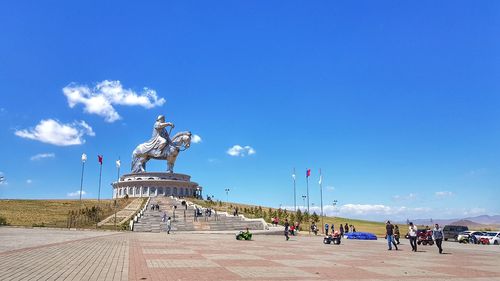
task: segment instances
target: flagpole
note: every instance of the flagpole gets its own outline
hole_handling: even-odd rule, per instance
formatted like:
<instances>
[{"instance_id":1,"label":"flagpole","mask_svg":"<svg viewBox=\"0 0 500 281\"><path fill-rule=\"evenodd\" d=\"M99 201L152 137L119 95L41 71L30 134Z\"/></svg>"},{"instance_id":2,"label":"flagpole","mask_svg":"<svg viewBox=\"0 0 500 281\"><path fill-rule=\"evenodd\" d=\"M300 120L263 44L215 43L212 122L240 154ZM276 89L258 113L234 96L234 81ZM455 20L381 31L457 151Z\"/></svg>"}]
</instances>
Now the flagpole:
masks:
<instances>
[{"instance_id":1,"label":"flagpole","mask_svg":"<svg viewBox=\"0 0 500 281\"><path fill-rule=\"evenodd\" d=\"M99 181L98 197L98 203L100 203L100 195L101 183L102 167L102 159L100 162L100 166Z\"/></svg>"},{"instance_id":2,"label":"flagpole","mask_svg":"<svg viewBox=\"0 0 500 281\"><path fill-rule=\"evenodd\" d=\"M293 175L292 178L293 176L294 192L294 208L295 212L297 211L296 200L296 182L295 167L293 171Z\"/></svg>"},{"instance_id":3,"label":"flagpole","mask_svg":"<svg viewBox=\"0 0 500 281\"><path fill-rule=\"evenodd\" d=\"M310 218L310 210L309 205L310 207L309 201L310 203L309 196L309 187L308 183L309 173L309 168L306 173L306 180L307 192L306 197L307 195L307 207L308 217ZM310 226L309 229L309 233L310 235L311 228ZM309 223L310 223L310 219L309 219Z\"/></svg>"},{"instance_id":4,"label":"flagpole","mask_svg":"<svg viewBox=\"0 0 500 281\"><path fill-rule=\"evenodd\" d=\"M113 190L112 198L114 198L114 221L115 231L116 231L117 224L116 220L117 212L116 210L117 204L115 193L114 187ZM118 184L120 176L120 167L121 165L120 156L117 162L116 160L117 172L117 184Z\"/></svg>"},{"instance_id":5,"label":"flagpole","mask_svg":"<svg viewBox=\"0 0 500 281\"><path fill-rule=\"evenodd\" d=\"M120 156L117 162L116 160L117 172L117 183L119 182L120 174L120 169L121 165Z\"/></svg>"},{"instance_id":6,"label":"flagpole","mask_svg":"<svg viewBox=\"0 0 500 281\"><path fill-rule=\"evenodd\" d=\"M320 199L321 209L321 219L322 231L324 231L324 225L323 216L324 218L323 209L323 200L322 183L322 176L321 169L319 170L320 174L320 178L319 182L320 188L320 193L321 201Z\"/></svg>"}]
</instances>

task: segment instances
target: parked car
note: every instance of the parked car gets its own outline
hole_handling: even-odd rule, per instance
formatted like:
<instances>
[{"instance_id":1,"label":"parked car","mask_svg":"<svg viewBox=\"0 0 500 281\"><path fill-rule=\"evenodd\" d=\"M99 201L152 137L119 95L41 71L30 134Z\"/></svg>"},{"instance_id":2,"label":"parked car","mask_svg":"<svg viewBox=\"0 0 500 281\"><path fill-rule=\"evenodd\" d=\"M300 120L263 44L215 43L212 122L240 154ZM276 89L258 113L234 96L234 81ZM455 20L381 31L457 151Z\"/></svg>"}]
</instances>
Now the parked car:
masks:
<instances>
[{"instance_id":1,"label":"parked car","mask_svg":"<svg viewBox=\"0 0 500 281\"><path fill-rule=\"evenodd\" d=\"M479 240L480 240L482 244L499 245L500 245L500 232L488 232L481 236L480 236Z\"/></svg>"},{"instance_id":2,"label":"parked car","mask_svg":"<svg viewBox=\"0 0 500 281\"><path fill-rule=\"evenodd\" d=\"M449 239L453 239L456 241L458 241L458 234L461 232L468 231L468 227L466 226L450 225L446 225L443 229L444 236L444 240L446 241Z\"/></svg>"},{"instance_id":3,"label":"parked car","mask_svg":"<svg viewBox=\"0 0 500 281\"><path fill-rule=\"evenodd\" d=\"M471 235L473 235L475 238L476 244L478 240L479 242L479 237L483 236L485 234L484 232L476 231L463 231L465 232L460 232L457 237L457 241L461 243L468 243L472 242L470 240Z\"/></svg>"}]
</instances>

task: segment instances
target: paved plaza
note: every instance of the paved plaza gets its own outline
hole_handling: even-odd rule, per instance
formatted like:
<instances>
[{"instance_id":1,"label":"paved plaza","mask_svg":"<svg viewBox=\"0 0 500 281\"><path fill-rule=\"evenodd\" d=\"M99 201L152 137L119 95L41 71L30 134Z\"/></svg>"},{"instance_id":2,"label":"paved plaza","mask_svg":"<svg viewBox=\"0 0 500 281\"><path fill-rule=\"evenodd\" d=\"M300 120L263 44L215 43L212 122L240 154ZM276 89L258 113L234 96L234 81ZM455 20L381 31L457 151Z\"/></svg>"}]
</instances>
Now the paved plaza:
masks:
<instances>
[{"instance_id":1,"label":"paved plaza","mask_svg":"<svg viewBox=\"0 0 500 281\"><path fill-rule=\"evenodd\" d=\"M371 241L352 241L344 239L341 245L324 245L320 236L298 236L285 241L283 236L255 235L253 241L238 241L230 234L196 233L176 233L169 235L162 233L143 233L11 228L3 226L0 230L0 280L465 280L500 280L500 246L461 245L453 242L444 242L445 254L439 255L435 246L421 246L415 254L404 239L399 251L387 251L385 240Z\"/></svg>"}]
</instances>

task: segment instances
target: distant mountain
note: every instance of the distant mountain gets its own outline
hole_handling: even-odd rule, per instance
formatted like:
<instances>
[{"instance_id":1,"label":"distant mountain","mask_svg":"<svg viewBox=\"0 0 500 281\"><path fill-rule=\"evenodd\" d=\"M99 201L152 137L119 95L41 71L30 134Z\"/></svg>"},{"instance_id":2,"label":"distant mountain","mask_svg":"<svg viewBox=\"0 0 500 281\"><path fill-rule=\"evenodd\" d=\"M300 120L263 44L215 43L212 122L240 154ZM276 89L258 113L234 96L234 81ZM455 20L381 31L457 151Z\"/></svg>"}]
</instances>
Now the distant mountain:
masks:
<instances>
[{"instance_id":1,"label":"distant mountain","mask_svg":"<svg viewBox=\"0 0 500 281\"><path fill-rule=\"evenodd\" d=\"M490 215L480 215L482 216L470 217L464 218L464 220L468 220L476 223L485 224L500 224L500 215L488 216Z\"/></svg>"},{"instance_id":2,"label":"distant mountain","mask_svg":"<svg viewBox=\"0 0 500 281\"><path fill-rule=\"evenodd\" d=\"M432 225L436 223L440 225L445 225L456 224L461 221L463 221L466 223L470 223L470 225L466 224L457 224L459 225L475 226L479 227L482 225L500 225L500 215L492 215L494 216L486 215L481 215L479 216L462 218L446 219L415 219L410 221L417 225ZM400 223L406 223L405 221Z\"/></svg>"},{"instance_id":3,"label":"distant mountain","mask_svg":"<svg viewBox=\"0 0 500 281\"><path fill-rule=\"evenodd\" d=\"M466 226L470 228L471 229L475 229L480 228L486 226L483 224L479 224L481 223L474 222L470 220L463 219L458 221L456 221L449 224L454 225Z\"/></svg>"}]
</instances>

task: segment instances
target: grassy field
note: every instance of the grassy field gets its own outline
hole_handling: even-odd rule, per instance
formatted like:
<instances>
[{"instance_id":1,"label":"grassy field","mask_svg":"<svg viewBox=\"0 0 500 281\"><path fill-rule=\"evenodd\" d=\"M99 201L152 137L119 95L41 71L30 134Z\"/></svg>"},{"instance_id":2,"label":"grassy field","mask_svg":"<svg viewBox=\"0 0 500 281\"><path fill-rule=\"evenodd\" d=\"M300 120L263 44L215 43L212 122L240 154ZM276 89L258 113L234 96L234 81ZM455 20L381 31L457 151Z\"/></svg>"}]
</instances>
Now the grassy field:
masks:
<instances>
[{"instance_id":1,"label":"grassy field","mask_svg":"<svg viewBox=\"0 0 500 281\"><path fill-rule=\"evenodd\" d=\"M99 204L97 200L85 200L80 201L78 200L0 200L0 216L6 219L7 224L15 226L24 226L35 227L39 226L52 227L67 227L68 215L70 211L76 211L95 206L99 206L102 210L103 219L114 212L113 204L113 200L101 200ZM117 210L122 209L132 201L131 199L119 199L117 202ZM91 227L91 223L88 227Z\"/></svg>"}]
</instances>

